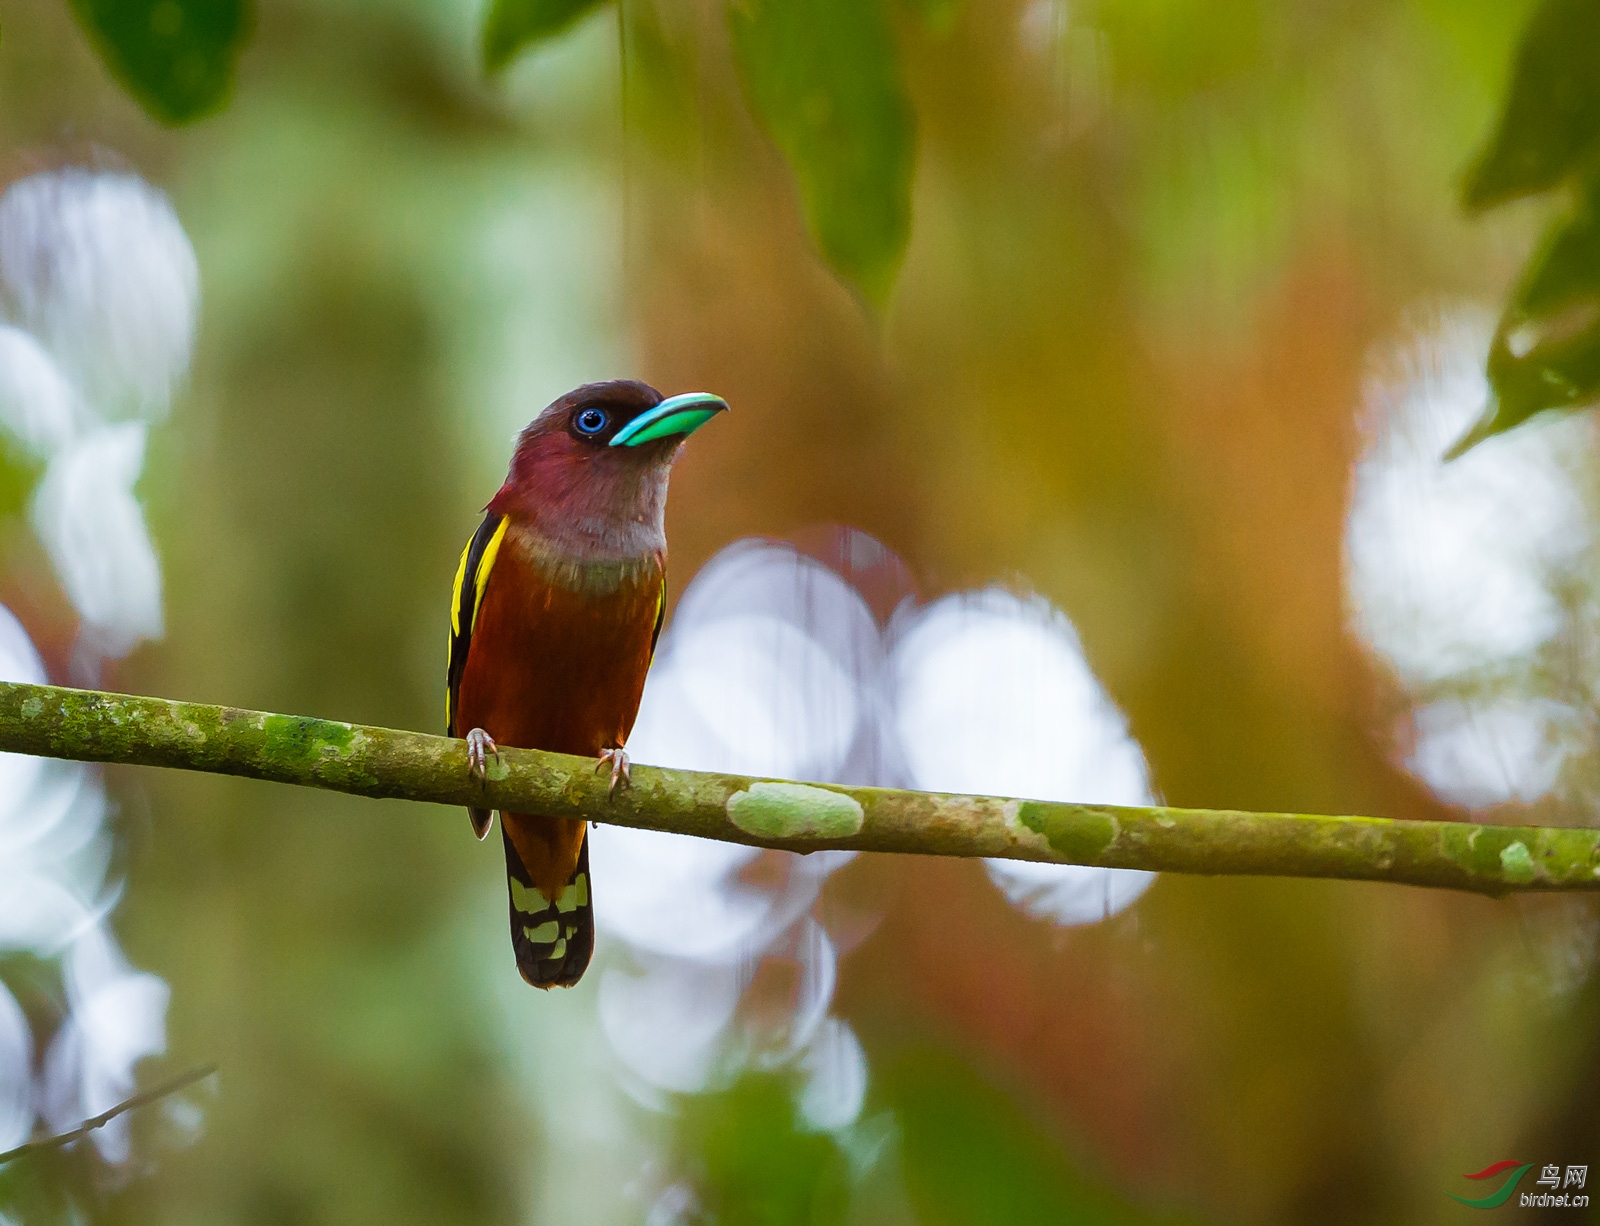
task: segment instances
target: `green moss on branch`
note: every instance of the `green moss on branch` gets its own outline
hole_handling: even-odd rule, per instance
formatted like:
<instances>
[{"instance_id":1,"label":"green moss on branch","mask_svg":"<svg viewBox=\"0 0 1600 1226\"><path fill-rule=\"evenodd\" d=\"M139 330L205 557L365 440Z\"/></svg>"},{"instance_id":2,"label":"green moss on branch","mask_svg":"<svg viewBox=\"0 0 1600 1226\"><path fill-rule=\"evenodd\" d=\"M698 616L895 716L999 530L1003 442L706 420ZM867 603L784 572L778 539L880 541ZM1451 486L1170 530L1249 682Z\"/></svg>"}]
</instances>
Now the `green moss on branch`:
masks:
<instances>
[{"instance_id":1,"label":"green moss on branch","mask_svg":"<svg viewBox=\"0 0 1600 1226\"><path fill-rule=\"evenodd\" d=\"M959 856L999 857L1197 874L1264 875L1372 880L1500 894L1520 890L1600 889L1600 831L1215 810L1117 807L822 785L781 785L739 776L635 766L632 786L608 798L608 781L591 760L528 750L502 749L503 767L481 783L468 774L464 742L425 734L215 706L44 686L0 682L0 750L51 757L208 771L377 797L543 813L803 852L831 848Z\"/></svg>"}]
</instances>

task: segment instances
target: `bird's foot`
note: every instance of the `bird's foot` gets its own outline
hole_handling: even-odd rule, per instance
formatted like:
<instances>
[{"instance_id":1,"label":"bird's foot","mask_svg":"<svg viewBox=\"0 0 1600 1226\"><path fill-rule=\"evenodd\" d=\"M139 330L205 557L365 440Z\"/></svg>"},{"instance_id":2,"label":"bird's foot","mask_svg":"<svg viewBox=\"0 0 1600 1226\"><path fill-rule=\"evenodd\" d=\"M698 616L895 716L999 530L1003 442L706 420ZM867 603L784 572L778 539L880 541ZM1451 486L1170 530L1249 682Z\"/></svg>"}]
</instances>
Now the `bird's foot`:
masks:
<instances>
[{"instance_id":1,"label":"bird's foot","mask_svg":"<svg viewBox=\"0 0 1600 1226\"><path fill-rule=\"evenodd\" d=\"M621 747L601 750L596 768L597 772L609 765L611 769L611 777L608 798L614 797L619 786L624 783L631 785L630 760L625 749Z\"/></svg>"},{"instance_id":2,"label":"bird's foot","mask_svg":"<svg viewBox=\"0 0 1600 1226\"><path fill-rule=\"evenodd\" d=\"M465 735L470 772L481 781L486 780L487 768L487 758L493 756L498 762L499 754L497 745L483 728L474 728Z\"/></svg>"}]
</instances>

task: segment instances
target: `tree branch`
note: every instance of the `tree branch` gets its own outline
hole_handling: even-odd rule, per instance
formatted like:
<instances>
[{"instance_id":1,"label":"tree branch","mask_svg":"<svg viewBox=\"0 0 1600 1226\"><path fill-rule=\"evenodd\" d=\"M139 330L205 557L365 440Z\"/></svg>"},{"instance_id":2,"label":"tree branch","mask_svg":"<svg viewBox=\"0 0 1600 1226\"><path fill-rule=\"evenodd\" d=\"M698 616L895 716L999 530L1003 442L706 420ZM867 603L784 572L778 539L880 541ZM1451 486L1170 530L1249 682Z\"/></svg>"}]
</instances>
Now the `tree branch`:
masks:
<instances>
[{"instance_id":1,"label":"tree branch","mask_svg":"<svg viewBox=\"0 0 1600 1226\"><path fill-rule=\"evenodd\" d=\"M632 785L607 798L608 781L589 759L507 747L482 783L469 776L464 742L439 736L208 705L14 683L0 683L0 751L91 761L139 764L229 774L362 795L562 816L801 852L831 848L1029 860L1200 874L1259 875L1370 880L1467 890L1493 895L1523 890L1600 890L1600 830L1154 807L1131 808L757 780L739 776L635 766Z\"/></svg>"}]
</instances>

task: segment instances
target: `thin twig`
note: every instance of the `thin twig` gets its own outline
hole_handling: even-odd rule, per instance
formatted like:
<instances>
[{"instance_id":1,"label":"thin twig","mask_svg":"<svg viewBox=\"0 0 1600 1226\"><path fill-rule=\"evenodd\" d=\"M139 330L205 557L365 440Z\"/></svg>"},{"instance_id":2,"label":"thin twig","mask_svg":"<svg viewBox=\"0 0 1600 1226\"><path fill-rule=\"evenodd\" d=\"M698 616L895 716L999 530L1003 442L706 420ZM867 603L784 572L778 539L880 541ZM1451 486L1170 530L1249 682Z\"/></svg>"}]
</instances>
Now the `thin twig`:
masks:
<instances>
[{"instance_id":1,"label":"thin twig","mask_svg":"<svg viewBox=\"0 0 1600 1226\"><path fill-rule=\"evenodd\" d=\"M121 1115L136 1109L149 1105L217 1072L217 1064L207 1064L189 1070L145 1092L132 1096L103 1113L85 1121L77 1127L66 1132L31 1141L0 1154L0 1166L5 1166L15 1160L38 1153L63 1147L83 1137Z\"/></svg>"}]
</instances>

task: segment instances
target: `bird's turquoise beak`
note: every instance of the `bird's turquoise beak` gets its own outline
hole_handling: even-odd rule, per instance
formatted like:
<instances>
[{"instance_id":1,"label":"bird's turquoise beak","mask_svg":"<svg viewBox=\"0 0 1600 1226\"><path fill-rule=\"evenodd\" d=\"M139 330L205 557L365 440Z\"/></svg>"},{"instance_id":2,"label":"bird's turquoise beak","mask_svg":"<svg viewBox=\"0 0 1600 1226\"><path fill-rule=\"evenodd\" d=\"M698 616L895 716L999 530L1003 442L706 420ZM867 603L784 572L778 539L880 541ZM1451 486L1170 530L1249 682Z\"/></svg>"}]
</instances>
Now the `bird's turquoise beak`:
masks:
<instances>
[{"instance_id":1,"label":"bird's turquoise beak","mask_svg":"<svg viewBox=\"0 0 1600 1226\"><path fill-rule=\"evenodd\" d=\"M693 392L668 397L652 408L642 413L617 432L609 446L636 446L643 443L673 436L686 436L729 407L723 399L711 393Z\"/></svg>"}]
</instances>

